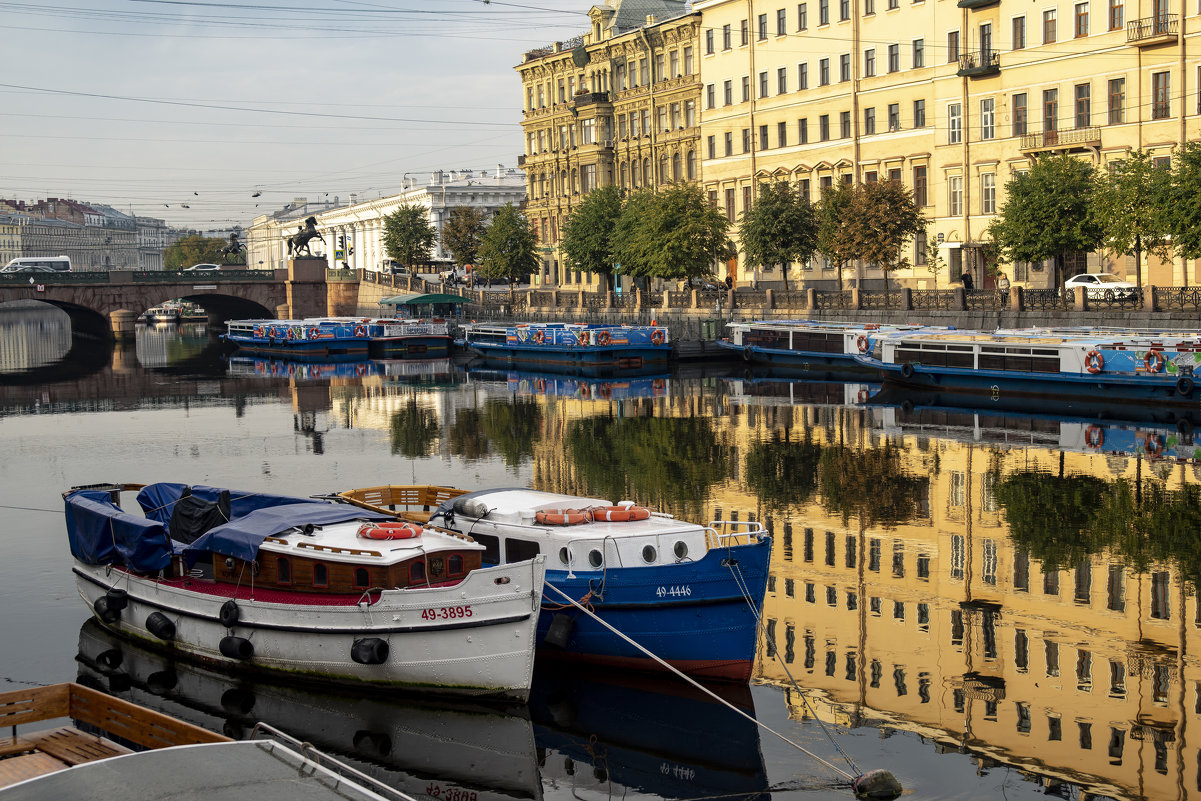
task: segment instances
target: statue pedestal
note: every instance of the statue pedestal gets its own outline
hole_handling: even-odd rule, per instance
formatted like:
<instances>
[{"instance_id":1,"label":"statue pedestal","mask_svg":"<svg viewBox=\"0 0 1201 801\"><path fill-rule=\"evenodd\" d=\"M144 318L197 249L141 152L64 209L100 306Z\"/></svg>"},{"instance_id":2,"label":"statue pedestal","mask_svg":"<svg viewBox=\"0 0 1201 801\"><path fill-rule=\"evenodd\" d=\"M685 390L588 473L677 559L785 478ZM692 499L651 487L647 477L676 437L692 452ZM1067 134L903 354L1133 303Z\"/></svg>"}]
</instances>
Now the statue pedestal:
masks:
<instances>
[{"instance_id":1,"label":"statue pedestal","mask_svg":"<svg viewBox=\"0 0 1201 801\"><path fill-rule=\"evenodd\" d=\"M324 257L301 256L289 260L287 269L288 275L286 283L288 306L288 317L295 319L308 317L327 316L327 289L325 281L327 262Z\"/></svg>"}]
</instances>

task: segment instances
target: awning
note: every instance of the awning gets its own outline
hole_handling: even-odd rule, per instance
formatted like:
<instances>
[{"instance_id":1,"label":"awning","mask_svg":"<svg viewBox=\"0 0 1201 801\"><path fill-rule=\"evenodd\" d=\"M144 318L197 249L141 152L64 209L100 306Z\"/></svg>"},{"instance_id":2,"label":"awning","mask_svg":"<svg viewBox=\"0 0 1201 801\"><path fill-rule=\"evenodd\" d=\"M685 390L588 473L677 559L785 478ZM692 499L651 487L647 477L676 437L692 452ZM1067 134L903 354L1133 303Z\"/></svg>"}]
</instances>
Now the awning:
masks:
<instances>
[{"instance_id":1,"label":"awning","mask_svg":"<svg viewBox=\"0 0 1201 801\"><path fill-rule=\"evenodd\" d=\"M445 304L460 304L469 302L469 299L457 295L445 293L432 293L426 294L414 293L386 297L380 300L379 305L422 305Z\"/></svg>"}]
</instances>

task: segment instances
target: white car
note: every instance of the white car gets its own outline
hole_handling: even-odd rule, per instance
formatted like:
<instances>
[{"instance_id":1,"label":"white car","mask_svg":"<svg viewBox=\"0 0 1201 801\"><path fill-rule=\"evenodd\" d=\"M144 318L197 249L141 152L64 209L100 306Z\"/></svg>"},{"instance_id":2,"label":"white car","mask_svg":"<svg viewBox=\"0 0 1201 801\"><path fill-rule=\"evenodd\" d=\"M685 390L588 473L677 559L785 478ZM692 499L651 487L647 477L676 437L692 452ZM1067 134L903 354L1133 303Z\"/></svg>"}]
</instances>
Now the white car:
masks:
<instances>
[{"instance_id":1,"label":"white car","mask_svg":"<svg viewBox=\"0 0 1201 801\"><path fill-rule=\"evenodd\" d=\"M183 270L186 271L217 271L221 269L220 265L209 263L199 263Z\"/></svg>"},{"instance_id":2,"label":"white car","mask_svg":"<svg viewBox=\"0 0 1201 801\"><path fill-rule=\"evenodd\" d=\"M1137 288L1135 284L1110 273L1086 273L1071 277L1065 283L1065 288L1072 289L1079 287L1085 288L1087 297L1091 298L1109 300L1134 298Z\"/></svg>"}]
</instances>

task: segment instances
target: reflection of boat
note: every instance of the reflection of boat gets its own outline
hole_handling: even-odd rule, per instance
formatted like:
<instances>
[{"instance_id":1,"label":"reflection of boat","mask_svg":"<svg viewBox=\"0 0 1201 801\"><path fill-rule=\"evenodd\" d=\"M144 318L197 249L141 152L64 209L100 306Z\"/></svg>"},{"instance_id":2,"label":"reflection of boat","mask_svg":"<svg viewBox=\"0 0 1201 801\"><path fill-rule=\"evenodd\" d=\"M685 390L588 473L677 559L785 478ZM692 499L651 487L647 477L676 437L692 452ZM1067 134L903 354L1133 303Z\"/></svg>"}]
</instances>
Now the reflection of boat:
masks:
<instances>
[{"instance_id":1,"label":"reflection of boat","mask_svg":"<svg viewBox=\"0 0 1201 801\"><path fill-rule=\"evenodd\" d=\"M228 669L283 671L295 677L455 694L525 698L531 681L536 614L543 580L543 559L532 558L493 568L481 568L484 547L466 537L396 521L393 517L337 502L161 483L79 488L66 493L67 525L78 590L98 619L113 630ZM145 518L124 512L116 503L122 490L135 491ZM448 496L425 496L433 504Z\"/></svg>"},{"instance_id":2,"label":"reflection of boat","mask_svg":"<svg viewBox=\"0 0 1201 801\"><path fill-rule=\"evenodd\" d=\"M860 405L868 402L879 389L881 385L866 383L810 380L777 377L774 367L765 370L755 369L742 378L723 379L732 400L755 405L773 406L781 405Z\"/></svg>"},{"instance_id":3,"label":"reflection of boat","mask_svg":"<svg viewBox=\"0 0 1201 801\"><path fill-rule=\"evenodd\" d=\"M704 527L624 502L617 506L606 500L521 489L501 489L470 492L440 488L386 486L347 491L342 496L374 508L412 508L421 506L431 489L446 498L435 510L415 513L433 525L470 536L487 547L485 564L545 555L547 584L538 633L540 653L644 670L659 671L663 667L599 621L603 621L680 670L701 677L745 682L749 679L755 652L757 612L765 594L771 539L759 522L716 522ZM571 604L568 599L584 604L596 617Z\"/></svg>"},{"instance_id":4,"label":"reflection of boat","mask_svg":"<svg viewBox=\"0 0 1201 801\"><path fill-rule=\"evenodd\" d=\"M241 740L261 720L340 758L379 781L414 796L502 801L541 798L533 730L524 708L508 709L440 698L436 704L413 698L381 698L366 694L341 694L297 688L284 683L230 682L229 676L124 642L89 619L79 631L79 682Z\"/></svg>"},{"instance_id":5,"label":"reflection of boat","mask_svg":"<svg viewBox=\"0 0 1201 801\"><path fill-rule=\"evenodd\" d=\"M377 376L389 379L417 379L449 376L455 371L450 359L367 359L348 357L344 360L322 361L272 358L263 356L251 356L233 355L228 360L229 374L237 375L306 380L350 379Z\"/></svg>"},{"instance_id":6,"label":"reflection of boat","mask_svg":"<svg viewBox=\"0 0 1201 801\"><path fill-rule=\"evenodd\" d=\"M228 322L225 339L243 351L294 357L385 357L428 358L448 355L450 340L447 323L443 320L426 321L412 319L335 317L292 320L237 320Z\"/></svg>"},{"instance_id":7,"label":"reflection of boat","mask_svg":"<svg viewBox=\"0 0 1201 801\"><path fill-rule=\"evenodd\" d=\"M764 801L769 798L757 724L702 692L675 679L655 680L644 676L626 682L619 673L587 671L551 671L540 669L536 673L530 704L538 747L548 753L543 766L543 778L577 789L608 789L612 783L663 799L719 798ZM708 688L753 718L755 713L749 687L725 684ZM580 771L579 764L592 768Z\"/></svg>"},{"instance_id":8,"label":"reflection of boat","mask_svg":"<svg viewBox=\"0 0 1201 801\"><path fill-rule=\"evenodd\" d=\"M509 392L521 395L609 399L620 400L638 398L662 397L667 394L670 383L670 374L662 373L651 376L633 376L623 372L621 376L606 378L591 378L550 373L540 373L521 371L467 368L470 379L505 383Z\"/></svg>"},{"instance_id":9,"label":"reflection of boat","mask_svg":"<svg viewBox=\"0 0 1201 801\"><path fill-rule=\"evenodd\" d=\"M729 324L730 337L716 342L721 347L739 354L747 361L800 375L824 374L829 377L841 375L862 375L869 370L855 360L855 356L869 352L881 335L898 331L921 329L918 325L887 325L815 320L762 320Z\"/></svg>"},{"instance_id":10,"label":"reflection of boat","mask_svg":"<svg viewBox=\"0 0 1201 801\"><path fill-rule=\"evenodd\" d=\"M596 324L530 323L510 325L494 323L472 323L463 325L465 346L491 364L524 364L562 368L603 368L622 371L666 364L671 352L667 327Z\"/></svg>"}]
</instances>

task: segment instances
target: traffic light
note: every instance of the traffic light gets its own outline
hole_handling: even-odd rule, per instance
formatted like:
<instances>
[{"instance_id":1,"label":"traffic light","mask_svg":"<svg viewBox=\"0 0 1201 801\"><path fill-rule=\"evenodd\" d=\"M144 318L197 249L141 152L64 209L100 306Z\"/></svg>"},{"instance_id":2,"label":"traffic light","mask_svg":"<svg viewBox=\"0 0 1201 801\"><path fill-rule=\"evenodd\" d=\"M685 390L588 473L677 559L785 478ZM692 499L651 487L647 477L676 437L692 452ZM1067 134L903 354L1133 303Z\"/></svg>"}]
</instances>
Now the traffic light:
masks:
<instances>
[{"instance_id":1,"label":"traffic light","mask_svg":"<svg viewBox=\"0 0 1201 801\"><path fill-rule=\"evenodd\" d=\"M338 237L338 246L340 249L345 247L345 236L340 234Z\"/></svg>"}]
</instances>

